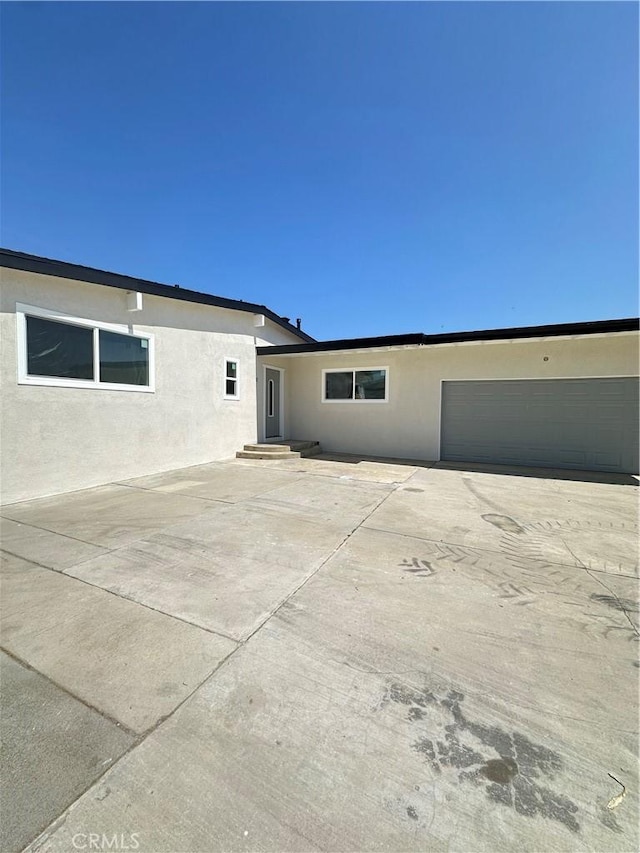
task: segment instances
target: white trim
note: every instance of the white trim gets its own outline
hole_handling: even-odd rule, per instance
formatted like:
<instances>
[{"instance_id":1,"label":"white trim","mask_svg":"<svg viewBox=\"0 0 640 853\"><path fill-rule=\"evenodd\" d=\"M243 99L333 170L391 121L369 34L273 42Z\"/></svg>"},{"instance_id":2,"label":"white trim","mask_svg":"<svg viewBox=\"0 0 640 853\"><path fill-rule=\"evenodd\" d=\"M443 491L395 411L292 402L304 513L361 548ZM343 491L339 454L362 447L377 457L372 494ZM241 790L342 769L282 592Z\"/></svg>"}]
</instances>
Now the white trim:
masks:
<instances>
[{"instance_id":1,"label":"white trim","mask_svg":"<svg viewBox=\"0 0 640 853\"><path fill-rule=\"evenodd\" d=\"M285 436L284 418L285 406L284 408L285 390L285 369L267 364L263 364L262 381L263 394L262 395L262 410L261 414L262 430L262 437L264 442L283 440ZM279 412L279 420L280 432L278 436L272 436L267 439L266 432L267 389L266 369L277 371L280 373L280 389Z\"/></svg>"},{"instance_id":2,"label":"white trim","mask_svg":"<svg viewBox=\"0 0 640 853\"><path fill-rule=\"evenodd\" d=\"M93 371L94 381L98 381L100 375L99 370L100 370L99 347L99 335L100 329L94 326L92 340L93 352ZM26 342L26 335L25 340Z\"/></svg>"},{"instance_id":3,"label":"white trim","mask_svg":"<svg viewBox=\"0 0 640 853\"><path fill-rule=\"evenodd\" d=\"M21 303L16 303L16 313L25 313L29 315L36 316L73 325L97 328L122 334L126 334L136 337L154 337L148 333L132 333L129 326L125 324L118 324L79 318L74 315L70 315L37 306L29 305Z\"/></svg>"},{"instance_id":4,"label":"white trim","mask_svg":"<svg viewBox=\"0 0 640 853\"><path fill-rule=\"evenodd\" d=\"M586 379L613 379L638 378L637 374L610 374L606 375L570 376L497 377L440 378L439 382L440 386L439 401L437 461L443 461L441 458L441 452L443 425L442 417L443 383L448 382L480 382L489 381L493 382L502 381L532 381L563 380L572 381Z\"/></svg>"},{"instance_id":5,"label":"white trim","mask_svg":"<svg viewBox=\"0 0 640 853\"><path fill-rule=\"evenodd\" d=\"M223 399L228 400L240 400L239 387L239 367L240 361L238 358L228 357L224 357L224 384L223 391L224 389ZM226 385L227 381L235 381L236 394L230 396L226 391ZM227 365L233 362L236 366L236 377L229 377L227 373Z\"/></svg>"},{"instance_id":6,"label":"white trim","mask_svg":"<svg viewBox=\"0 0 640 853\"><path fill-rule=\"evenodd\" d=\"M94 321L65 314L61 312L16 302L17 343L17 382L21 385L27 385L120 391L133 391L143 393L155 393L155 342L154 335L150 333L135 332L127 325ZM94 380L59 377L28 375L28 369L26 316L40 317L69 325L93 329ZM148 385L136 385L102 382L99 378L99 330L111 331L119 334L147 341L148 361Z\"/></svg>"},{"instance_id":7,"label":"white trim","mask_svg":"<svg viewBox=\"0 0 640 853\"><path fill-rule=\"evenodd\" d=\"M322 369L321 374L321 403L336 404L383 404L389 402L389 366L369 367L359 367L329 368ZM381 399L364 399L360 398L340 399L327 399L325 395L326 391L326 385L325 378L327 373L347 373L352 372L354 375L354 394L355 392L355 373L369 371L385 371L385 397Z\"/></svg>"}]
</instances>

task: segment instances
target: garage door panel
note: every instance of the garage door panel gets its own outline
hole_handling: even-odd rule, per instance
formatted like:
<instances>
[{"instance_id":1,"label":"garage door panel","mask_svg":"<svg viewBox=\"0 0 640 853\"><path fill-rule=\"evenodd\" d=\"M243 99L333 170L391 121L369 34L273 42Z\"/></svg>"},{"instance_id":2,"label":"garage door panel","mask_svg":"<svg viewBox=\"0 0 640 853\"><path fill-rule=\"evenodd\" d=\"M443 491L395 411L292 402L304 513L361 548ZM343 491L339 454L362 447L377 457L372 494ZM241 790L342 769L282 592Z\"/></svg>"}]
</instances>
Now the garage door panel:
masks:
<instances>
[{"instance_id":1,"label":"garage door panel","mask_svg":"<svg viewBox=\"0 0 640 853\"><path fill-rule=\"evenodd\" d=\"M442 382L441 456L442 460L487 462L636 473L638 469L638 378L612 378L608 379L450 381Z\"/></svg>"}]
</instances>

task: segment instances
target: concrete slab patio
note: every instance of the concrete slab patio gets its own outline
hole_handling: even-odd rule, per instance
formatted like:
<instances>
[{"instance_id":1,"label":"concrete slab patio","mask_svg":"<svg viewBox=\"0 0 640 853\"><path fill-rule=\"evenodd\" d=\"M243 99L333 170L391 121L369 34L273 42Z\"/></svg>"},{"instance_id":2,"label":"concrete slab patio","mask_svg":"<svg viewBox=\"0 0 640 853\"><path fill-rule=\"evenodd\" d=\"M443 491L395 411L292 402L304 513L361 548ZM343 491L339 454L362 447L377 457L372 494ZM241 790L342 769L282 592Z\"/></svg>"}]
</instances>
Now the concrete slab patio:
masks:
<instances>
[{"instance_id":1,"label":"concrete slab patio","mask_svg":"<svg viewBox=\"0 0 640 853\"><path fill-rule=\"evenodd\" d=\"M637 492L635 480L555 472L445 466L332 456L290 460L233 460L2 508L3 586L3 690L10 757L3 771L4 852L103 849L178 851L625 851L638 849L638 575ZM613 809L607 806L622 790L627 794Z\"/></svg>"}]
</instances>

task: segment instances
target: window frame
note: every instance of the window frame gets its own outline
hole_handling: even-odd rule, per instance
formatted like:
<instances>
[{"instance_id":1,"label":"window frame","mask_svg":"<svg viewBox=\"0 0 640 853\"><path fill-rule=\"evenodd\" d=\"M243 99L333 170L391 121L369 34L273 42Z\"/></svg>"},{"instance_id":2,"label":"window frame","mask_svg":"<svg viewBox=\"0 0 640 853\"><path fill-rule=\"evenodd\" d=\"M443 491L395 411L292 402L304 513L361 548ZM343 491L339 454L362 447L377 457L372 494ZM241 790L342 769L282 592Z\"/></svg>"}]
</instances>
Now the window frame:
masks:
<instances>
[{"instance_id":1,"label":"window frame","mask_svg":"<svg viewBox=\"0 0 640 853\"><path fill-rule=\"evenodd\" d=\"M239 381L239 371L240 361L238 358L228 357L224 357L224 375L223 379L224 383L224 399L234 401L240 400ZM229 377L227 373L227 367L229 363L235 363L236 367L236 377ZM235 394L231 395L227 393L227 381L231 381L235 382L235 387L236 391Z\"/></svg>"},{"instance_id":2,"label":"window frame","mask_svg":"<svg viewBox=\"0 0 640 853\"><path fill-rule=\"evenodd\" d=\"M321 402L331 404L385 404L389 402L389 366L378 366L376 367L355 367L333 368L322 369L321 374ZM356 384L354 375L358 372L365 372L367 371L385 371L385 397L378 399L364 399L353 397L346 399L332 399L326 397L326 375L330 373L353 373L353 394L355 395Z\"/></svg>"},{"instance_id":3,"label":"window frame","mask_svg":"<svg viewBox=\"0 0 640 853\"><path fill-rule=\"evenodd\" d=\"M141 393L155 393L155 341L153 333L131 331L132 327L122 324L109 323L81 318L61 312L16 302L17 344L17 380L19 385L27 385L120 391L133 391ZM27 329L26 318L30 316L73 326L93 329L93 380L61 377L32 375L28 373ZM148 361L148 385L137 385L105 382L100 380L100 367L99 334L101 330L147 341Z\"/></svg>"}]
</instances>

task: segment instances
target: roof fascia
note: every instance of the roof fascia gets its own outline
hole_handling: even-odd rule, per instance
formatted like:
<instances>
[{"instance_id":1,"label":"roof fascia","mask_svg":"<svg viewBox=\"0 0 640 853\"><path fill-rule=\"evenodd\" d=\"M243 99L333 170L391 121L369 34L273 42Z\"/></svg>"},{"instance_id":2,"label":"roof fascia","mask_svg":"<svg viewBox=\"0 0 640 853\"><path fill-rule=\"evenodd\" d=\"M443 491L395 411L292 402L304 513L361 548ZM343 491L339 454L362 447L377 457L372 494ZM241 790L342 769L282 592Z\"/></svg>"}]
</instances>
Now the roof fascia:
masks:
<instances>
[{"instance_id":1,"label":"roof fascia","mask_svg":"<svg viewBox=\"0 0 640 853\"><path fill-rule=\"evenodd\" d=\"M54 260L0 248L0 267L39 274L145 293L151 295L250 313L262 314L272 322L308 343L315 342L314 338L291 324L265 306L190 290L179 285L169 285L62 261Z\"/></svg>"},{"instance_id":2,"label":"roof fascia","mask_svg":"<svg viewBox=\"0 0 640 853\"><path fill-rule=\"evenodd\" d=\"M542 326L489 330L431 335L418 334L399 336L329 341L323 341L307 344L297 344L265 348L258 348L258 355L265 355L267 349L271 355L316 355L342 352L383 351L387 350L452 345L498 343L558 339L570 339L608 336L614 334L632 334L640 330L640 320L636 318L622 318L622 319Z\"/></svg>"}]
</instances>

